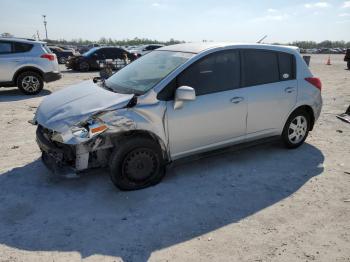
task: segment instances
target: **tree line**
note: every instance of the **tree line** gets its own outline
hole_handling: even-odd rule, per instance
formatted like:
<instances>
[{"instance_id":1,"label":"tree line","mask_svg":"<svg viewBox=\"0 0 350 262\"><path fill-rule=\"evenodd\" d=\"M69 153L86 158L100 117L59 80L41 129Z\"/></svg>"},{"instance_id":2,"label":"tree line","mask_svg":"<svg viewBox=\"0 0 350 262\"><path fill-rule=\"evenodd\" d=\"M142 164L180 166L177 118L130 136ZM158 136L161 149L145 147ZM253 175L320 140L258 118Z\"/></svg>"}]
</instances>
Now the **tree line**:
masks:
<instances>
[{"instance_id":1,"label":"tree line","mask_svg":"<svg viewBox=\"0 0 350 262\"><path fill-rule=\"evenodd\" d=\"M50 43L54 44L69 45L87 45L96 43L98 44L114 46L130 46L148 44L160 44L169 45L181 43L185 43L185 41L176 40L172 38L167 41L160 41L152 39L144 38L140 38L136 37L132 39L116 40L111 38L102 37L98 41L94 41L83 39L82 38L69 40L61 39L56 40L50 39L44 40ZM297 46L300 48L306 49L319 48L350 48L350 42L342 41L336 41L326 40L321 42L309 41L296 41L286 44L289 45ZM4 37L12 37L13 35L9 33L2 33L1 36ZM278 45L282 43L280 43L273 43Z\"/></svg>"},{"instance_id":2,"label":"tree line","mask_svg":"<svg viewBox=\"0 0 350 262\"><path fill-rule=\"evenodd\" d=\"M170 45L182 43L186 43L183 41L176 40L172 38L170 40L166 41L160 41L152 39L144 38L140 38L136 37L132 39L116 40L115 39L102 37L98 41L94 41L78 38L80 39L64 40L66 39L52 40L49 39L44 41L54 44L69 45L82 45L97 44L113 46L132 46L148 44L157 44Z\"/></svg>"},{"instance_id":3,"label":"tree line","mask_svg":"<svg viewBox=\"0 0 350 262\"><path fill-rule=\"evenodd\" d=\"M340 41L334 41L326 40L318 43L314 41L295 41L291 43L288 44L290 45L297 46L300 48L306 49L321 48L350 48L350 42Z\"/></svg>"}]
</instances>

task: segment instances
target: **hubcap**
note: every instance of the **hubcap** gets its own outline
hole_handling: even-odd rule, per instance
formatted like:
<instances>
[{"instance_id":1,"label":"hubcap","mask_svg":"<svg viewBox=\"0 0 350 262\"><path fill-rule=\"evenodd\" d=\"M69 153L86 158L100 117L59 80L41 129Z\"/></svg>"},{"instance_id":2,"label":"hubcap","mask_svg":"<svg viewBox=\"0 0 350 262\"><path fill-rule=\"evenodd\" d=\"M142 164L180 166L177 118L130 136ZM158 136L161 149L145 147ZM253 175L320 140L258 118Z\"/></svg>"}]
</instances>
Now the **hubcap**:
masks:
<instances>
[{"instance_id":1,"label":"hubcap","mask_svg":"<svg viewBox=\"0 0 350 262\"><path fill-rule=\"evenodd\" d=\"M125 158L123 164L123 171L124 175L128 177L128 178L137 182L143 181L151 177L155 171L157 167L157 159L153 151L146 149L136 149L129 153Z\"/></svg>"},{"instance_id":2,"label":"hubcap","mask_svg":"<svg viewBox=\"0 0 350 262\"><path fill-rule=\"evenodd\" d=\"M302 117L301 115L296 117L292 120L288 129L288 138L291 143L296 144L302 141L304 138L307 132L307 120L303 115Z\"/></svg>"},{"instance_id":3,"label":"hubcap","mask_svg":"<svg viewBox=\"0 0 350 262\"><path fill-rule=\"evenodd\" d=\"M22 86L25 91L29 92L33 92L37 91L40 86L40 82L38 78L34 76L27 76L23 78L22 82Z\"/></svg>"}]
</instances>

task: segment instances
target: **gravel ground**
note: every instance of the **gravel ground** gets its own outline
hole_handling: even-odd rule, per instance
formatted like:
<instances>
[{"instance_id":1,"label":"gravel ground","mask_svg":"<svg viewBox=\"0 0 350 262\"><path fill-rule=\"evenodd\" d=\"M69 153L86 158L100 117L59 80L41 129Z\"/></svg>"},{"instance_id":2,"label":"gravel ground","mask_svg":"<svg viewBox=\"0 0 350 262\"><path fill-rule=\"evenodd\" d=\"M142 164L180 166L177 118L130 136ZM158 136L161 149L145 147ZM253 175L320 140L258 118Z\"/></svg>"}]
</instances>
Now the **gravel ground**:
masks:
<instances>
[{"instance_id":1,"label":"gravel ground","mask_svg":"<svg viewBox=\"0 0 350 262\"><path fill-rule=\"evenodd\" d=\"M327 55L312 55L311 66L313 73L321 78L323 86L324 107L320 118L305 144L297 150L286 150L278 144L265 144L224 153L194 161L184 161L171 166L164 181L155 187L133 192L122 192L116 189L109 180L108 173L103 170L90 172L81 178L68 180L56 180L51 178L40 160L40 153L35 142L35 128L28 123L43 97L70 84L91 78L98 73L74 73L63 71L64 77L59 81L47 84L42 96L30 97L21 95L16 89L0 89L0 147L0 261L181 261L350 261L350 125L337 119L334 115L344 112L350 102L350 73L339 55L331 55L333 65L325 66Z\"/></svg>"}]
</instances>

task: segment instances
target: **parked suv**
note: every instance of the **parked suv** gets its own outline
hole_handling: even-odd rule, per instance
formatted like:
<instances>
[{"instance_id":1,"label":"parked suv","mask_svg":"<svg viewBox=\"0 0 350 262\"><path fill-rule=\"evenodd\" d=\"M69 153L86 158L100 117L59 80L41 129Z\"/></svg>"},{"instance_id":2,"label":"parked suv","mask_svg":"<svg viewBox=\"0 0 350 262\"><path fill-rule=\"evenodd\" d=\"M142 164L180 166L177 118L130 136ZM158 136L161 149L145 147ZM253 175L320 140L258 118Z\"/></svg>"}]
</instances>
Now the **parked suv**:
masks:
<instances>
[{"instance_id":1,"label":"parked suv","mask_svg":"<svg viewBox=\"0 0 350 262\"><path fill-rule=\"evenodd\" d=\"M66 88L46 97L37 110L33 123L38 125L37 132L37 142L43 153L43 159L47 166L57 171L59 167L70 167L72 172L78 172L89 168L108 166L113 183L122 190L133 190L157 184L165 174L165 164L174 160L191 155L240 143L278 135L287 148L296 148L302 144L313 127L320 114L322 104L320 79L314 77L296 48L257 44L226 44L202 43L200 44L183 44L164 47L138 59L98 85L90 81L83 82L73 87Z\"/></svg>"},{"instance_id":2,"label":"parked suv","mask_svg":"<svg viewBox=\"0 0 350 262\"><path fill-rule=\"evenodd\" d=\"M51 82L60 79L61 77L56 56L48 49L45 42L36 41L32 40L15 38L0 38L0 87L8 87L17 86L24 94L31 95L39 93L44 88L44 82Z\"/></svg>"},{"instance_id":3,"label":"parked suv","mask_svg":"<svg viewBox=\"0 0 350 262\"><path fill-rule=\"evenodd\" d=\"M88 71L94 69L96 70L100 68L98 62L96 62L100 60L111 59L115 60L119 59L124 60L126 55L130 61L136 60L136 56L121 48L113 47L94 47L82 55L78 56L70 57L66 64L66 68L81 71Z\"/></svg>"}]
</instances>

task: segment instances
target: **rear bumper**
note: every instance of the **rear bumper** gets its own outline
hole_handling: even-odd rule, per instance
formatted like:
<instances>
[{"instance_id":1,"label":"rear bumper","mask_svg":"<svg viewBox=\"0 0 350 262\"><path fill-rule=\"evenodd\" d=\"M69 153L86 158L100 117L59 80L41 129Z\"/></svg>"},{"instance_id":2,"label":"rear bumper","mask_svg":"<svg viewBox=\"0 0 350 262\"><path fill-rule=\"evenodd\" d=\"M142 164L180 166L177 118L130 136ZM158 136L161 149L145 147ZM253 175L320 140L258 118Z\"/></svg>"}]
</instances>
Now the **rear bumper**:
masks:
<instances>
[{"instance_id":1,"label":"rear bumper","mask_svg":"<svg viewBox=\"0 0 350 262\"><path fill-rule=\"evenodd\" d=\"M52 82L58 80L62 77L62 74L59 72L46 72L48 73L44 73L43 78L45 82Z\"/></svg>"}]
</instances>

